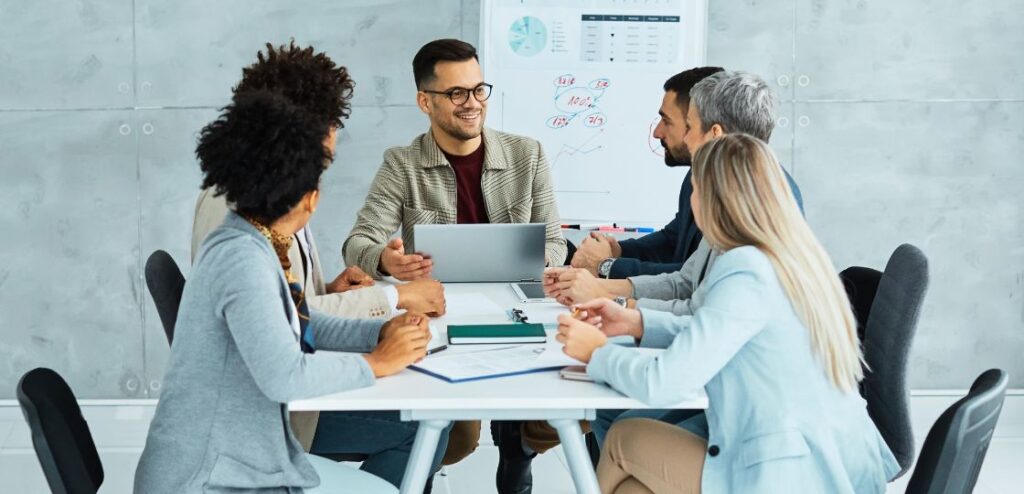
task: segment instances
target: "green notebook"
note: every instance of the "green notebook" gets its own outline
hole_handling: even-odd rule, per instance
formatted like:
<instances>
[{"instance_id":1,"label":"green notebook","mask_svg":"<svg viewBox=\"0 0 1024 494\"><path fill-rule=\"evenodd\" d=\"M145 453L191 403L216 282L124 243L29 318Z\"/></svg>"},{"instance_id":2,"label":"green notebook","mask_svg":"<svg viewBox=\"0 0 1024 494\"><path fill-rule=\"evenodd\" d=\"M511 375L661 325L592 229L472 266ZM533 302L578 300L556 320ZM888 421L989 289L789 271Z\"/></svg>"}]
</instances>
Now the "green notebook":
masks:
<instances>
[{"instance_id":1,"label":"green notebook","mask_svg":"<svg viewBox=\"0 0 1024 494\"><path fill-rule=\"evenodd\" d=\"M452 344L495 344L518 343L546 343L546 334L542 324L524 323L513 323L511 324L454 325L448 325L448 341Z\"/></svg>"}]
</instances>

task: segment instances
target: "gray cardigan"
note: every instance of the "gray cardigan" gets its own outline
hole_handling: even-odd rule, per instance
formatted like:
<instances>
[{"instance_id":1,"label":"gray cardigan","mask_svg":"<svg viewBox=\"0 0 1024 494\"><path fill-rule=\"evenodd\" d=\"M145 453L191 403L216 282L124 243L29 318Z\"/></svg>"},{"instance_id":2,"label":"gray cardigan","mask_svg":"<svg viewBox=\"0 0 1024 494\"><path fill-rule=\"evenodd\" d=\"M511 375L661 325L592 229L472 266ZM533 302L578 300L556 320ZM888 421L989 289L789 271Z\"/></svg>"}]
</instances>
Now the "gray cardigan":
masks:
<instances>
[{"instance_id":1,"label":"gray cardigan","mask_svg":"<svg viewBox=\"0 0 1024 494\"><path fill-rule=\"evenodd\" d=\"M711 268L720 253L711 248L706 239L701 239L697 249L685 262L680 270L656 275L643 275L629 278L633 286L632 297L637 299L637 307L673 313L678 316L693 315L694 309L691 299L694 292Z\"/></svg>"},{"instance_id":2,"label":"gray cardigan","mask_svg":"<svg viewBox=\"0 0 1024 494\"><path fill-rule=\"evenodd\" d=\"M364 357L320 351L314 354L302 354L289 319L295 310L279 263L268 241L242 218L231 212L220 227L212 232L202 248L183 293L171 353L162 393L135 476L135 492L145 494L216 492L298 492L319 484L319 479L290 430L286 402L372 385L375 378ZM383 320L348 320L312 312L311 317L317 350L367 352L376 345Z\"/></svg>"}]
</instances>

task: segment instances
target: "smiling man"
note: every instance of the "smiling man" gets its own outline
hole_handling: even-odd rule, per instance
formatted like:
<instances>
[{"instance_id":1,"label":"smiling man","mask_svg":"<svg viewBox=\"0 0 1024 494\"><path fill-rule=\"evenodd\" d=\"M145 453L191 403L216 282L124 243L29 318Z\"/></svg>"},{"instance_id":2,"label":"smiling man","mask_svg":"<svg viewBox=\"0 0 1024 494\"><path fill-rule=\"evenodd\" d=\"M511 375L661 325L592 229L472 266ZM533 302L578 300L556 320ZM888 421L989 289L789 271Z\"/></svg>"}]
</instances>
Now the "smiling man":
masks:
<instances>
[{"instance_id":1,"label":"smiling man","mask_svg":"<svg viewBox=\"0 0 1024 494\"><path fill-rule=\"evenodd\" d=\"M417 224L492 223L546 223L546 260L548 265L561 265L565 260L566 246L561 230L547 161L539 143L532 139L484 128L488 100L492 86L485 82L474 46L459 40L443 39L425 44L414 57L413 66L419 108L430 118L430 130L414 139L410 145L388 149L355 224L343 247L343 255L348 265L358 266L375 277L390 275L400 280L412 280L430 276L432 261L415 253L412 227ZM401 226L402 238L389 240Z\"/></svg>"},{"instance_id":2,"label":"smiling man","mask_svg":"<svg viewBox=\"0 0 1024 494\"><path fill-rule=\"evenodd\" d=\"M549 266L562 265L567 252L554 197L548 163L538 141L486 128L484 124L491 85L485 82L474 46L459 40L443 39L424 44L412 61L419 109L429 117L431 129L415 138L410 145L388 149L353 228L344 245L343 254L347 265L358 266L377 278L390 275L400 280L413 280L431 276L432 262L415 252L413 226L417 224L496 223L546 223L546 261ZM494 422L490 425L501 456L495 480L500 494L531 492L530 462L533 456L559 444L557 432L545 422ZM443 464L455 463L477 448L481 422L455 422ZM388 240L401 226L402 238Z\"/></svg>"}]
</instances>

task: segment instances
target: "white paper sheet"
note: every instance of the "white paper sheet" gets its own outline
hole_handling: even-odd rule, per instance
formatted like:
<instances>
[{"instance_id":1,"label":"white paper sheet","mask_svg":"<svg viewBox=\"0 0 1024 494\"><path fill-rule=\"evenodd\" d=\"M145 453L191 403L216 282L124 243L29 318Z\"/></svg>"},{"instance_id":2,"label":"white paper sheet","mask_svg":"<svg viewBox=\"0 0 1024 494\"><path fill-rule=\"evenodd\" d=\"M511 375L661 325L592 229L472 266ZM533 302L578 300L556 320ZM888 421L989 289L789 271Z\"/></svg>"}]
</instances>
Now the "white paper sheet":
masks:
<instances>
[{"instance_id":1,"label":"white paper sheet","mask_svg":"<svg viewBox=\"0 0 1024 494\"><path fill-rule=\"evenodd\" d=\"M473 317L500 317L505 315L505 308L503 308L484 295L476 293L446 293L446 319L457 320Z\"/></svg>"},{"instance_id":2,"label":"white paper sheet","mask_svg":"<svg viewBox=\"0 0 1024 494\"><path fill-rule=\"evenodd\" d=\"M569 307L556 303L532 303L519 305L518 308L522 310L530 323L538 323L546 325L557 325L557 315L570 313Z\"/></svg>"},{"instance_id":3,"label":"white paper sheet","mask_svg":"<svg viewBox=\"0 0 1024 494\"><path fill-rule=\"evenodd\" d=\"M439 347L445 346L447 343L447 339L442 332L438 329L434 323L430 323L428 327L430 332L431 338L430 342L428 343L427 350L428 352L435 349Z\"/></svg>"},{"instance_id":4,"label":"white paper sheet","mask_svg":"<svg viewBox=\"0 0 1024 494\"><path fill-rule=\"evenodd\" d=\"M522 345L518 346L450 354L441 353L427 358L412 367L416 369L453 382L466 381L490 377L520 374L542 369L560 368L571 365L579 365L583 363L564 354L561 350L561 345Z\"/></svg>"}]
</instances>

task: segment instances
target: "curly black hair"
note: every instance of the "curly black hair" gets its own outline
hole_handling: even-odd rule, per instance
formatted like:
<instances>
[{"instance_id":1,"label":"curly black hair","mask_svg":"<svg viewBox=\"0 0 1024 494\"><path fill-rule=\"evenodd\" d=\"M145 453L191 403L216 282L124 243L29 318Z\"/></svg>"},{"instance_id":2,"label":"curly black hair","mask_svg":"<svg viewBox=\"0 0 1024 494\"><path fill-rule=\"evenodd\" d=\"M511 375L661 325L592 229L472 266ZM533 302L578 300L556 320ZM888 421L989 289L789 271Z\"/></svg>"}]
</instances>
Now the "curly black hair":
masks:
<instances>
[{"instance_id":1,"label":"curly black hair","mask_svg":"<svg viewBox=\"0 0 1024 494\"><path fill-rule=\"evenodd\" d=\"M306 193L318 189L321 175L332 158L330 150L323 144L328 132L328 124L276 92L257 90L238 94L217 119L201 130L196 153L204 176L202 188L214 187L216 195L224 195L238 213L252 217L266 224L272 223L291 210Z\"/></svg>"},{"instance_id":2,"label":"curly black hair","mask_svg":"<svg viewBox=\"0 0 1024 494\"><path fill-rule=\"evenodd\" d=\"M257 52L257 62L243 69L242 81L232 90L236 96L247 91L263 89L281 93L295 104L338 128L343 128L342 120L348 118L351 112L351 99L355 84L345 66L338 66L325 53L316 53L312 46L303 48L296 45L294 39L289 43L276 48L270 43L266 43L267 53Z\"/></svg>"}]
</instances>

